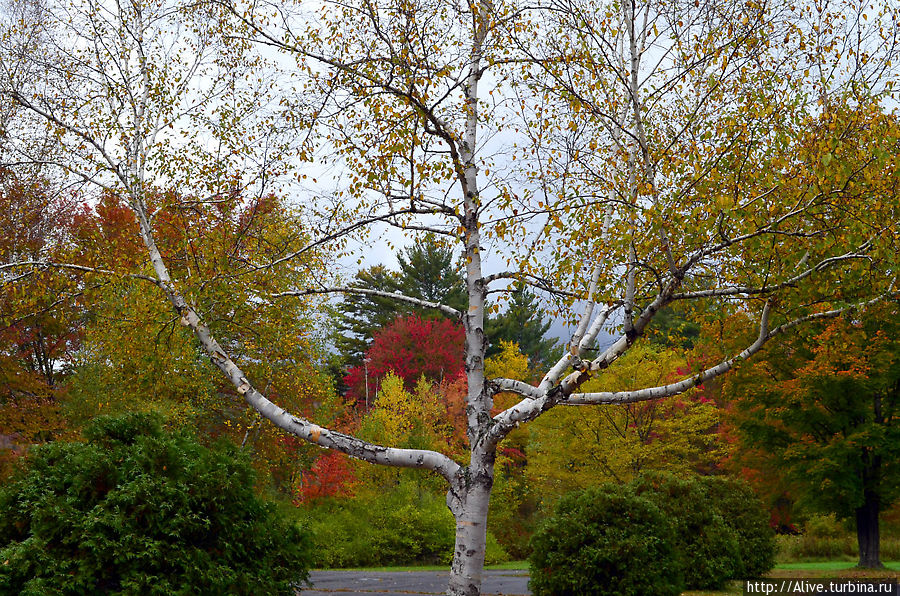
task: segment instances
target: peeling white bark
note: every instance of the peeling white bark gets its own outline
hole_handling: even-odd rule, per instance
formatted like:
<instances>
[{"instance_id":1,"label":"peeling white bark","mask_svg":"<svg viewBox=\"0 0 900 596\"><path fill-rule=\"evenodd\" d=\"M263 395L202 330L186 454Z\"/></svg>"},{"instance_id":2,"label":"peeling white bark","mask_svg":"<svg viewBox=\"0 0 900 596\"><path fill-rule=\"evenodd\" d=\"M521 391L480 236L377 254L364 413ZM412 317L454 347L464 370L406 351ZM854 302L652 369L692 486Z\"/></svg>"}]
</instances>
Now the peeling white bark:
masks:
<instances>
[{"instance_id":1,"label":"peeling white bark","mask_svg":"<svg viewBox=\"0 0 900 596\"><path fill-rule=\"evenodd\" d=\"M185 300L171 281L164 260L156 247L151 229L142 227L142 236L148 249L155 270L160 280L160 284L174 308L181 316L181 323L190 328L207 353L212 363L223 372L250 406L278 427L300 438L325 448L334 449L356 458L372 463L400 467L428 469L438 473L449 481L459 473L460 466L450 458L440 453L427 450L392 448L366 442L360 439L319 426L303 418L292 415L272 402L253 386L239 367L215 339L210 330L193 308Z\"/></svg>"}]
</instances>

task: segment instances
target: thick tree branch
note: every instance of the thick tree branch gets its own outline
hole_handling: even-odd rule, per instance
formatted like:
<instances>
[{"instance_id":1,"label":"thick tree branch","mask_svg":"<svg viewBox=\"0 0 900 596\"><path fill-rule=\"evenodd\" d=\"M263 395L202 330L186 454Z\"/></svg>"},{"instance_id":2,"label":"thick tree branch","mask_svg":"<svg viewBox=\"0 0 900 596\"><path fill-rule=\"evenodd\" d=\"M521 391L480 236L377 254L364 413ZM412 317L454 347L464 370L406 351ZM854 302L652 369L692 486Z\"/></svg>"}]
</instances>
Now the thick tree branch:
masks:
<instances>
[{"instance_id":1,"label":"thick tree branch","mask_svg":"<svg viewBox=\"0 0 900 596\"><path fill-rule=\"evenodd\" d=\"M559 401L567 405L623 404L674 396L715 378L733 369L736 364L749 358L761 350L766 343L774 337L802 324L818 320L832 319L863 308L894 296L892 291L874 299L845 307L812 314L792 320L770 330L768 326L770 304L767 303L761 316L759 335L754 343L735 356L701 372L671 384L632 391L612 392L599 392L572 394L568 400Z\"/></svg>"},{"instance_id":2,"label":"thick tree branch","mask_svg":"<svg viewBox=\"0 0 900 596\"><path fill-rule=\"evenodd\" d=\"M206 324L178 292L163 270L160 275L164 280L160 286L164 291L175 309L181 316L181 324L190 328L214 365L221 370L249 405L267 419L280 428L310 442L326 448L334 449L368 462L399 467L424 468L437 472L450 482L459 471L459 465L447 456L428 450L390 448L367 442L317 425L303 418L292 415L272 402L253 386L243 372L217 341ZM154 259L155 267L163 266L157 252Z\"/></svg>"},{"instance_id":3,"label":"thick tree branch","mask_svg":"<svg viewBox=\"0 0 900 596\"><path fill-rule=\"evenodd\" d=\"M504 378L496 378L489 381L495 393L504 392L512 392L530 399L537 399L542 397L546 394L538 388L519 380Z\"/></svg>"}]
</instances>

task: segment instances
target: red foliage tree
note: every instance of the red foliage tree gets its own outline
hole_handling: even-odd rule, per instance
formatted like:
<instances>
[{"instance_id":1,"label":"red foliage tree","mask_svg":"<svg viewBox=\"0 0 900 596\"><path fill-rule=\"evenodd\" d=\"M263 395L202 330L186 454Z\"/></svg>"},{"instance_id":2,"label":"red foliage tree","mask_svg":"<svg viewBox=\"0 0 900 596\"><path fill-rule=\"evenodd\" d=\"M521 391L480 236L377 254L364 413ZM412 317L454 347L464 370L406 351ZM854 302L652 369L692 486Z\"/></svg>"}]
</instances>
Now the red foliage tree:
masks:
<instances>
[{"instance_id":1,"label":"red foliage tree","mask_svg":"<svg viewBox=\"0 0 900 596\"><path fill-rule=\"evenodd\" d=\"M350 463L347 456L335 451L327 451L318 458L312 466L310 470L302 474L299 479L299 484L296 488L294 501L297 505L318 499L348 494L354 479L353 467Z\"/></svg>"},{"instance_id":2,"label":"red foliage tree","mask_svg":"<svg viewBox=\"0 0 900 596\"><path fill-rule=\"evenodd\" d=\"M85 314L83 299L84 284L78 276L58 275L40 266L26 270L0 273L0 345L0 468L28 445L58 438L66 429L58 404L63 379L80 344ZM56 192L42 180L25 180L0 167L0 265L17 261L66 261L72 244L73 217L80 207L72 194Z\"/></svg>"},{"instance_id":3,"label":"red foliage tree","mask_svg":"<svg viewBox=\"0 0 900 596\"><path fill-rule=\"evenodd\" d=\"M343 380L349 388L348 397L353 400L365 402L367 382L371 398L386 374L391 371L403 380L407 389L411 391L421 376L437 384L457 377L464 371L464 331L461 325L446 319L426 319L414 315L399 318L376 333L365 357L365 364L351 369Z\"/></svg>"}]
</instances>

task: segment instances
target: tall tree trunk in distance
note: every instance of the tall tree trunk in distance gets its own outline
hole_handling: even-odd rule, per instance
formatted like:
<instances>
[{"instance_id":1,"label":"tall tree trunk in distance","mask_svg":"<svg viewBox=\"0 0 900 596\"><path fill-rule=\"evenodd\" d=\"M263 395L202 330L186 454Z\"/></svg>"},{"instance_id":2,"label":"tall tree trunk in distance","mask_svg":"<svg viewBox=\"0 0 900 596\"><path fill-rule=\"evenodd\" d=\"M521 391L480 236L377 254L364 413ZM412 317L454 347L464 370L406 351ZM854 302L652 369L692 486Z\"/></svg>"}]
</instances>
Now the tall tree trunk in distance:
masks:
<instances>
[{"instance_id":1,"label":"tall tree trunk in distance","mask_svg":"<svg viewBox=\"0 0 900 596\"><path fill-rule=\"evenodd\" d=\"M863 473L864 491L864 501L862 506L856 509L856 524L859 554L858 567L871 569L884 568L880 559L880 537L879 524L880 502L878 491L872 486L878 484L881 464L880 457L875 457L871 464L866 465Z\"/></svg>"}]
</instances>

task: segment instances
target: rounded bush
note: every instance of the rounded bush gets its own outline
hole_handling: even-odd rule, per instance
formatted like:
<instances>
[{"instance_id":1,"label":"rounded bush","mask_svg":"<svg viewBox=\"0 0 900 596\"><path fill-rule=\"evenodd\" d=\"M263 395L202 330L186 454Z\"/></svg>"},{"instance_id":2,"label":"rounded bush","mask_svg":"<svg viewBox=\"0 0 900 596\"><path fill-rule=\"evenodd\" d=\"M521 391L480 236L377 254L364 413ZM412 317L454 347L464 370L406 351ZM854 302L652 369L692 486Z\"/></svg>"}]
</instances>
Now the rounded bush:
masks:
<instances>
[{"instance_id":1,"label":"rounded bush","mask_svg":"<svg viewBox=\"0 0 900 596\"><path fill-rule=\"evenodd\" d=\"M98 419L84 432L87 442L50 444L33 449L27 456L27 465L0 492L0 594L44 595L63 594L138 594L142 595L203 594L294 594L296 585L307 578L310 559L309 542L299 528L276 517L273 507L260 500L253 492L254 471L246 459L234 446L223 444L208 449L186 434L165 433L158 415L132 414L120 417Z\"/></svg>"},{"instance_id":2,"label":"rounded bush","mask_svg":"<svg viewBox=\"0 0 900 596\"><path fill-rule=\"evenodd\" d=\"M773 567L777 546L774 532L769 523L769 514L762 502L745 482L725 477L711 476L701 478L701 483L708 496L736 537L738 544L738 564L733 579L744 579L760 577Z\"/></svg>"},{"instance_id":3,"label":"rounded bush","mask_svg":"<svg viewBox=\"0 0 900 596\"><path fill-rule=\"evenodd\" d=\"M677 477L671 474L654 472L642 475L632 483L636 493L652 501L658 507L673 526L676 538L674 546L683 569L685 585L689 589L721 589L729 579L737 577L740 567L740 551L737 535L725 521L716 504L696 477Z\"/></svg>"},{"instance_id":4,"label":"rounded bush","mask_svg":"<svg viewBox=\"0 0 900 596\"><path fill-rule=\"evenodd\" d=\"M560 501L553 515L542 524L531 540L532 553L530 557L531 575L530 588L535 595L578 595L601 594L611 596L677 596L683 589L680 564L674 553L674 537L671 525L667 522L659 508L648 499L635 494L627 487L606 485L569 494Z\"/></svg>"}]
</instances>

